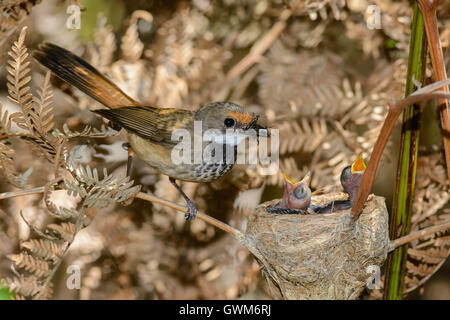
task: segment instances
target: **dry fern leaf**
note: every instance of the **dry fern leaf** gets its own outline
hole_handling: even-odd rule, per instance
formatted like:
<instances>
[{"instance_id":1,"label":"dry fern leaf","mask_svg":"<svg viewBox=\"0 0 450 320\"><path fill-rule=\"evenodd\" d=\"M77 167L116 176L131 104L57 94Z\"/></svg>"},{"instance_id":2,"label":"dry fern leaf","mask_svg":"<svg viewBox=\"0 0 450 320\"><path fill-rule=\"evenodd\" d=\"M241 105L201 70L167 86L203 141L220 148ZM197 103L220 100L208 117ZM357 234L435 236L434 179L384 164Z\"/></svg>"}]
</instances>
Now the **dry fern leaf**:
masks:
<instances>
[{"instance_id":1,"label":"dry fern leaf","mask_svg":"<svg viewBox=\"0 0 450 320\"><path fill-rule=\"evenodd\" d=\"M103 179L100 179L96 168L92 169L89 165L85 166L80 165L73 159L69 159L69 163L73 170L76 180L77 181L65 181L65 185L68 191L68 194L74 196L80 195L83 199L83 206L90 207L104 207L115 202L125 202L134 196L140 190L140 186L133 186L133 181L130 181L129 177L119 179L107 173L106 167L103 171ZM72 158L76 158L76 156L72 156Z\"/></svg>"},{"instance_id":2,"label":"dry fern leaf","mask_svg":"<svg viewBox=\"0 0 450 320\"><path fill-rule=\"evenodd\" d=\"M30 112L33 106L32 94L29 92L31 88L27 85L31 79L29 66L30 62L27 60L28 54L27 49L24 43L27 28L25 26L21 32L17 41L16 40L8 53L10 57L6 68L9 74L7 76L8 83L7 84L9 96L8 97L12 102L18 105L21 109L21 115L13 114L13 120L19 127L33 133L33 128L30 119Z\"/></svg>"},{"instance_id":3,"label":"dry fern leaf","mask_svg":"<svg viewBox=\"0 0 450 320\"><path fill-rule=\"evenodd\" d=\"M72 242L77 232L77 228L76 225L70 222L66 222L59 224L51 224L47 226L47 228L55 233L62 239L69 242Z\"/></svg>"},{"instance_id":4,"label":"dry fern leaf","mask_svg":"<svg viewBox=\"0 0 450 320\"><path fill-rule=\"evenodd\" d=\"M3 135L9 132L10 132L12 121L11 117L9 115L7 110L3 111L3 106L0 101L0 135Z\"/></svg>"},{"instance_id":5,"label":"dry fern leaf","mask_svg":"<svg viewBox=\"0 0 450 320\"><path fill-rule=\"evenodd\" d=\"M53 108L49 105L52 103L53 92L51 88L50 81L50 71L48 71L45 76L44 81L39 90L37 90L38 94L38 97L35 97L35 108L31 110L30 115L33 122L34 127L41 135L46 136L54 126L54 121L53 123L54 115L52 112Z\"/></svg>"},{"instance_id":6,"label":"dry fern leaf","mask_svg":"<svg viewBox=\"0 0 450 320\"><path fill-rule=\"evenodd\" d=\"M19 188L23 188L26 185L28 176L32 173L32 168L28 169L25 173L19 174L16 169L15 164L13 157L15 155L15 151L11 148L4 144L0 142L0 176L2 176L11 184Z\"/></svg>"},{"instance_id":7,"label":"dry fern leaf","mask_svg":"<svg viewBox=\"0 0 450 320\"><path fill-rule=\"evenodd\" d=\"M15 263L16 266L32 273L39 278L49 275L50 271L48 262L41 260L30 255L24 252L17 254L11 254L6 256Z\"/></svg>"},{"instance_id":8,"label":"dry fern leaf","mask_svg":"<svg viewBox=\"0 0 450 320\"><path fill-rule=\"evenodd\" d=\"M49 260L55 262L61 258L65 250L65 246L59 243L52 241L41 239L34 239L32 240L26 241L21 244L21 247L26 249L30 251L32 255L33 255L45 260Z\"/></svg>"},{"instance_id":9,"label":"dry fern leaf","mask_svg":"<svg viewBox=\"0 0 450 320\"><path fill-rule=\"evenodd\" d=\"M142 10L138 10L133 12L130 19L130 24L121 40L121 49L125 60L136 62L141 56L144 48L144 44L142 42L139 38L138 27L138 20L141 19L151 24L153 21L153 16L149 12Z\"/></svg>"},{"instance_id":10,"label":"dry fern leaf","mask_svg":"<svg viewBox=\"0 0 450 320\"><path fill-rule=\"evenodd\" d=\"M116 42L115 37L112 26L106 24L107 20L105 16L100 16L97 21L97 25L94 36L96 48L95 53L95 59L91 59L91 61L95 67L97 67L101 72L105 72L111 64L113 60L114 53L116 48Z\"/></svg>"},{"instance_id":11,"label":"dry fern leaf","mask_svg":"<svg viewBox=\"0 0 450 320\"><path fill-rule=\"evenodd\" d=\"M80 213L77 209L73 208L61 207L56 206L52 203L50 201L46 201L48 202L47 207L49 210L50 215L51 215L56 218L63 220L75 219L80 217Z\"/></svg>"},{"instance_id":12,"label":"dry fern leaf","mask_svg":"<svg viewBox=\"0 0 450 320\"><path fill-rule=\"evenodd\" d=\"M63 126L63 131L56 129L52 130L52 135L59 138L68 139L78 137L101 138L103 138L118 135L120 131L117 131L108 126L102 125L100 129L94 128L88 125L83 130L79 131L70 131L70 130L66 122Z\"/></svg>"},{"instance_id":13,"label":"dry fern leaf","mask_svg":"<svg viewBox=\"0 0 450 320\"><path fill-rule=\"evenodd\" d=\"M50 140L38 134L34 136L26 136L22 139L30 143L30 145L37 154L38 156L42 156L52 163L54 163L57 154L57 150L62 142L62 140L58 141L54 140L55 141L50 141Z\"/></svg>"},{"instance_id":14,"label":"dry fern leaf","mask_svg":"<svg viewBox=\"0 0 450 320\"><path fill-rule=\"evenodd\" d=\"M442 152L425 155L420 155L417 169L421 174L421 179L416 180L416 188L414 200L411 231L415 231L424 228L444 223L450 219L450 214L443 208L449 203L450 199L448 182L441 177L445 177L445 167ZM437 272L450 255L450 239L446 231L414 242L408 250L408 259L406 267L407 273L405 280L404 292L408 293L423 285L433 274Z\"/></svg>"},{"instance_id":15,"label":"dry fern leaf","mask_svg":"<svg viewBox=\"0 0 450 320\"><path fill-rule=\"evenodd\" d=\"M6 281L10 290L16 293L16 300L19 295L26 297L33 296L42 290L42 286L38 280L35 276L29 276L27 277L21 276L19 277L7 278Z\"/></svg>"},{"instance_id":16,"label":"dry fern leaf","mask_svg":"<svg viewBox=\"0 0 450 320\"><path fill-rule=\"evenodd\" d=\"M0 54L0 65L3 61L3 46L8 43L10 37L14 35L19 26L24 22L26 18L30 13L33 6L41 2L41 0L4 0L0 2Z\"/></svg>"},{"instance_id":17,"label":"dry fern leaf","mask_svg":"<svg viewBox=\"0 0 450 320\"><path fill-rule=\"evenodd\" d=\"M0 143L0 172L2 172L4 176L8 178L8 181L10 177L13 182L15 180L14 179L18 174L15 168L14 163L13 157L15 153L13 149L2 143Z\"/></svg>"}]
</instances>

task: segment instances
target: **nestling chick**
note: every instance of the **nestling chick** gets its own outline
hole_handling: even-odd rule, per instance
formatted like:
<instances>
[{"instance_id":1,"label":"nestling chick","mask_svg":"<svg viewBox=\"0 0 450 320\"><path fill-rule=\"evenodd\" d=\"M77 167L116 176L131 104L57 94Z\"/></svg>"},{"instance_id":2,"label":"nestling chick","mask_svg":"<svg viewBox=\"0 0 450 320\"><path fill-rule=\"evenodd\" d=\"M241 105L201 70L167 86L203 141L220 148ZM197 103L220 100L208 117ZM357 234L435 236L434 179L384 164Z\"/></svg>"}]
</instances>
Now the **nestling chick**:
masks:
<instances>
[{"instance_id":1,"label":"nestling chick","mask_svg":"<svg viewBox=\"0 0 450 320\"><path fill-rule=\"evenodd\" d=\"M343 210L347 210L352 208L354 202L357 196L362 179L366 166L362 157L360 153L358 157L355 161L351 166L348 166L343 169L341 175L340 180L344 190L349 196L349 198L345 200L337 200L324 205L311 207L314 212L318 214L330 213Z\"/></svg>"},{"instance_id":2,"label":"nestling chick","mask_svg":"<svg viewBox=\"0 0 450 320\"><path fill-rule=\"evenodd\" d=\"M352 165L344 168L341 174L340 180L344 190L349 196L349 200L352 205L356 199L362 179L364 173L366 169L366 165L364 161L361 152L358 157Z\"/></svg>"},{"instance_id":3,"label":"nestling chick","mask_svg":"<svg viewBox=\"0 0 450 320\"><path fill-rule=\"evenodd\" d=\"M311 200L311 191L309 185L311 175L309 171L306 175L301 181L297 182L294 181L285 174L284 173L285 181L285 187L283 197L281 203L276 207L279 209L291 209L303 211L308 214L315 213L309 208Z\"/></svg>"}]
</instances>

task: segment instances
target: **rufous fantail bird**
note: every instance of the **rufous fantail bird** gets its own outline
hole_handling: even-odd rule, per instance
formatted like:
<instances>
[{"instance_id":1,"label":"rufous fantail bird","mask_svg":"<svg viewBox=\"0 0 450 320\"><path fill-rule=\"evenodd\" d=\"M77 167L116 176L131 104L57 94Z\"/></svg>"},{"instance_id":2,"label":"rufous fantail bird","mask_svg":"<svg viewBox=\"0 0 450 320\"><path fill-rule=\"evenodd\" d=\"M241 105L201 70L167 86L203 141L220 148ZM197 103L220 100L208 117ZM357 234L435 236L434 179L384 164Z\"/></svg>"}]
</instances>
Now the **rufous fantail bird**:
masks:
<instances>
[{"instance_id":1,"label":"rufous fantail bird","mask_svg":"<svg viewBox=\"0 0 450 320\"><path fill-rule=\"evenodd\" d=\"M186 219L191 220L195 218L197 210L194 204L175 181L207 182L217 179L230 171L236 160L237 145L254 129L257 135L264 128L258 124L258 116L253 116L246 112L244 108L232 102L215 102L206 104L195 111L173 108L158 108L141 104L127 95L91 65L71 52L53 44L45 43L40 45L33 55L40 63L48 68L57 76L109 108L92 111L108 119L114 124L125 129L128 134L129 145L136 155L161 173L168 176L170 181L186 200L187 206ZM173 135L176 130L187 129L192 139L195 133L194 126L195 121L201 122L202 132L211 129L215 129L215 134L211 141L206 141L202 139L200 152L202 156L200 161L193 161L195 148L191 148L190 157L191 161L179 163L172 160L172 151L179 141L174 141ZM223 157L217 160L216 151L223 149ZM231 153L226 151L231 146ZM202 157L206 152L209 157Z\"/></svg>"}]
</instances>

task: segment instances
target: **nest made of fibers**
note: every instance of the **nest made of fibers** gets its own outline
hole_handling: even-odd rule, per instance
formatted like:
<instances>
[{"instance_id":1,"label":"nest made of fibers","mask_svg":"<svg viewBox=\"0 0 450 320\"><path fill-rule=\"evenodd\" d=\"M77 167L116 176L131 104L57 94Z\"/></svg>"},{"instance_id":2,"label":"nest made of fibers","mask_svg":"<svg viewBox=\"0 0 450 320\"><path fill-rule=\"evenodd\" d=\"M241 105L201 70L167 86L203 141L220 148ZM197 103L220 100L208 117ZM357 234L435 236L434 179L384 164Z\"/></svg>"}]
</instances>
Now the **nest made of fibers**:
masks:
<instances>
[{"instance_id":1,"label":"nest made of fibers","mask_svg":"<svg viewBox=\"0 0 450 320\"><path fill-rule=\"evenodd\" d=\"M263 273L267 279L274 298L291 299L357 299L372 276L372 271L381 267L387 256L389 243L388 228L388 215L384 198L371 195L358 219L354 222L348 209L326 214L301 215L297 214L275 214L267 212L266 208L275 205L279 200L273 200L259 205L249 217L244 243L263 267ZM343 200L347 197L342 193L333 193L312 197L312 205L321 205L334 200Z\"/></svg>"}]
</instances>

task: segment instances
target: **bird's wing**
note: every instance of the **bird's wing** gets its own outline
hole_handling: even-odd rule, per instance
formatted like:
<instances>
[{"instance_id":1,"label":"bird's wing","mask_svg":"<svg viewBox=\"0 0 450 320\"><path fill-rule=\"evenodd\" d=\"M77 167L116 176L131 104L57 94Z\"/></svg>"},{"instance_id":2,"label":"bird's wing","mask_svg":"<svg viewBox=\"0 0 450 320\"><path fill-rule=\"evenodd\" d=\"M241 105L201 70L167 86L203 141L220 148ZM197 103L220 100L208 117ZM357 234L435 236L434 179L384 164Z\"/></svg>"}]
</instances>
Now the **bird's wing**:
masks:
<instances>
[{"instance_id":1,"label":"bird's wing","mask_svg":"<svg viewBox=\"0 0 450 320\"><path fill-rule=\"evenodd\" d=\"M50 69L56 75L63 80L73 85L83 92L87 94L104 105L110 108L118 108L126 106L142 105L127 95L113 83L109 80L91 65L81 58L69 51L56 45L49 43L44 43L40 45L38 50L34 51L33 56L43 65Z\"/></svg>"},{"instance_id":2,"label":"bird's wing","mask_svg":"<svg viewBox=\"0 0 450 320\"><path fill-rule=\"evenodd\" d=\"M133 107L125 107L117 109L102 109L92 111L99 114L127 130L149 140L160 143L174 144L178 141L172 141L172 133L177 129L187 129L189 125L193 121L194 115L193 111L172 108L168 109L164 109L147 106L135 106Z\"/></svg>"}]
</instances>

